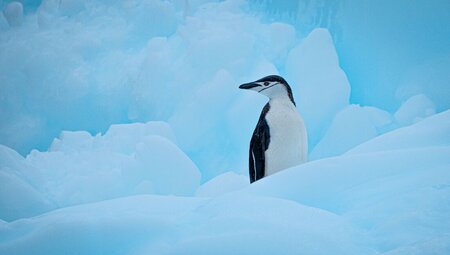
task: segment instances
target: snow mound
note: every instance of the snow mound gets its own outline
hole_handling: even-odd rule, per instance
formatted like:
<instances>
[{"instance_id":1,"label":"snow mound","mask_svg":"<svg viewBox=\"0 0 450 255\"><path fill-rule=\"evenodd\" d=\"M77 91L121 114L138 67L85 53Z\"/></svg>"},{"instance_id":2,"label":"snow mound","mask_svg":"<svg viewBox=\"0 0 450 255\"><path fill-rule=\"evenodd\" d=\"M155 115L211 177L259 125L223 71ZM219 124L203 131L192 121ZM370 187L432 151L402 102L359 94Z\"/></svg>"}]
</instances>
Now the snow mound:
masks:
<instances>
[{"instance_id":1,"label":"snow mound","mask_svg":"<svg viewBox=\"0 0 450 255\"><path fill-rule=\"evenodd\" d=\"M272 254L276 253L287 254L397 254L449 254L450 223L448 219L450 191L450 143L448 133L450 110L428 118L409 127L401 128L364 143L365 153L350 152L341 156L314 161L274 174L251 185L237 189L235 185L241 177L228 173L214 179L199 188L196 195L205 194L209 198L144 195L132 196L59 209L36 217L20 219L13 222L0 221L0 253L27 254L31 252L41 254L97 254L101 253L138 255L143 254ZM20 159L18 155L5 149L3 161L10 165ZM151 136L144 139L161 139L168 140L159 136ZM414 136L422 142L406 141Z\"/></svg>"},{"instance_id":2,"label":"snow mound","mask_svg":"<svg viewBox=\"0 0 450 255\"><path fill-rule=\"evenodd\" d=\"M310 157L312 159L316 159L333 156L340 155L352 148L381 134L388 130L392 123L392 118L389 113L373 107L363 107L355 105L350 105L337 113L326 133L313 150Z\"/></svg>"},{"instance_id":3,"label":"snow mound","mask_svg":"<svg viewBox=\"0 0 450 255\"><path fill-rule=\"evenodd\" d=\"M435 106L433 102L424 94L420 94L412 97L405 101L397 111L394 116L398 124L405 126L413 124L419 121L436 113Z\"/></svg>"},{"instance_id":4,"label":"snow mound","mask_svg":"<svg viewBox=\"0 0 450 255\"><path fill-rule=\"evenodd\" d=\"M137 196L60 209L37 217L0 225L0 254L30 254L30 250L35 254L131 254L135 248L144 245L158 245L163 233L175 233L177 229L177 222L187 213L201 205L203 200L199 198L184 198L165 196L138 195Z\"/></svg>"},{"instance_id":5,"label":"snow mound","mask_svg":"<svg viewBox=\"0 0 450 255\"><path fill-rule=\"evenodd\" d=\"M412 126L399 129L376 138L364 144L357 150L339 157L324 159L286 170L262 180L249 188L252 194L288 199L306 205L322 209L340 215L356 225L371 238L375 249L382 252L399 249L413 249L407 247L424 244L434 239L438 240L449 234L450 222L446 219L450 210L450 206L446 201L450 196L450 145L449 135L450 121L450 110L429 118ZM437 247L439 251L448 250L448 246Z\"/></svg>"},{"instance_id":6,"label":"snow mound","mask_svg":"<svg viewBox=\"0 0 450 255\"><path fill-rule=\"evenodd\" d=\"M22 24L16 29L11 29L3 13L0 17L0 30L4 31L0 37L0 78L3 82L2 91L8 97L0 98L0 137L1 143L26 156L32 149L47 150L53 139L64 130L85 130L91 134L104 133L114 123L128 123L162 120L170 123L177 138L177 144L199 168L204 182L231 169L241 173L247 162L248 141L266 98L256 94L248 96L237 88L239 84L271 74L282 74L291 84L301 112L305 115L312 144L316 144L325 133L335 114L348 104L349 86L345 75L339 66L338 58L331 35L326 29L316 29L304 40L292 24L280 22L268 22L248 11L251 4L246 1L163 1L159 0L129 1L44 0L40 1L21 1L25 9ZM124 145L127 155L133 151L124 141L133 137L125 137L117 143ZM19 2L8 4L14 6Z\"/></svg>"},{"instance_id":7,"label":"snow mound","mask_svg":"<svg viewBox=\"0 0 450 255\"><path fill-rule=\"evenodd\" d=\"M141 0L113 1L91 0L1 0L0 27L0 171L0 254L387 254L450 254L450 187L450 112L434 113L446 110L450 102L448 36L446 4L405 5L406 0L388 6L362 1L345 7L333 1L295 1ZM278 173L250 185L247 177L248 143L262 107L268 101L263 96L238 91L238 85L270 74L280 74L291 84L299 110L307 125L313 161ZM254 8L259 4L265 12L292 15L300 24L284 23L270 15L255 15ZM357 22L368 9L391 15L389 19L369 18ZM421 14L408 23L406 27L398 19L406 19L419 10ZM389 113L374 107L367 104L386 107Z\"/></svg>"},{"instance_id":8,"label":"snow mound","mask_svg":"<svg viewBox=\"0 0 450 255\"><path fill-rule=\"evenodd\" d=\"M8 221L14 220L20 218L24 218L34 216L55 208L56 206L43 195L39 191L33 184L36 181L42 179L42 178L33 167L26 163L25 159L13 150L0 144L0 219Z\"/></svg>"},{"instance_id":9,"label":"snow mound","mask_svg":"<svg viewBox=\"0 0 450 255\"><path fill-rule=\"evenodd\" d=\"M4 8L3 13L3 14L7 21L10 27L16 27L21 25L23 21L24 17L23 12L23 7L22 3L16 1L12 1Z\"/></svg>"},{"instance_id":10,"label":"snow mound","mask_svg":"<svg viewBox=\"0 0 450 255\"><path fill-rule=\"evenodd\" d=\"M427 118L413 125L392 131L382 136L377 137L352 149L347 153L351 154L384 151L408 149L418 148L432 146L437 147L450 145L450 111L446 111Z\"/></svg>"},{"instance_id":11,"label":"snow mound","mask_svg":"<svg viewBox=\"0 0 450 255\"><path fill-rule=\"evenodd\" d=\"M239 175L233 172L227 172L214 178L203 184L198 188L196 192L196 196L203 197L213 197L225 194L230 192L239 190L249 185L249 180L248 176Z\"/></svg>"},{"instance_id":12,"label":"snow mound","mask_svg":"<svg viewBox=\"0 0 450 255\"><path fill-rule=\"evenodd\" d=\"M6 197L15 192L17 198L1 199L5 206L0 211L5 219L9 220L34 215L55 207L61 207L138 194L193 195L200 184L200 172L196 166L174 143L175 138L169 125L163 122L149 122L124 125L113 125L105 135L91 136L88 132L82 131L71 132L67 131L62 132L59 139L55 139L47 152L32 151L25 159L10 149L3 146L0 154L2 186L2 195Z\"/></svg>"},{"instance_id":13,"label":"snow mound","mask_svg":"<svg viewBox=\"0 0 450 255\"><path fill-rule=\"evenodd\" d=\"M325 29L315 29L305 38L303 42L291 50L286 61L286 66L287 78L293 88L295 98L297 98L297 106L303 117L307 127L310 147L313 148L323 135L330 124L335 114L349 104L350 86L344 71L340 68L337 54L330 33Z\"/></svg>"}]
</instances>

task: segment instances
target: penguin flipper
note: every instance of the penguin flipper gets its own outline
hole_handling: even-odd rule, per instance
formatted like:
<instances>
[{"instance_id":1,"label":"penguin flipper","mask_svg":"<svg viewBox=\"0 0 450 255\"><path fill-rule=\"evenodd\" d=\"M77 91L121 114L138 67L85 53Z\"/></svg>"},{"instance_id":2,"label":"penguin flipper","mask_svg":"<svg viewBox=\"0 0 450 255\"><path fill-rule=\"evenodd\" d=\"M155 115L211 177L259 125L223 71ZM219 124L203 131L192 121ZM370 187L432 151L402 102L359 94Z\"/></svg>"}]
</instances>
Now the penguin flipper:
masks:
<instances>
[{"instance_id":1,"label":"penguin flipper","mask_svg":"<svg viewBox=\"0 0 450 255\"><path fill-rule=\"evenodd\" d=\"M265 173L265 152L268 148L270 141L270 132L269 127L265 119L265 114L270 110L270 105L268 104L264 107L257 125L255 129L250 143L249 160L249 168L250 184L264 177Z\"/></svg>"}]
</instances>

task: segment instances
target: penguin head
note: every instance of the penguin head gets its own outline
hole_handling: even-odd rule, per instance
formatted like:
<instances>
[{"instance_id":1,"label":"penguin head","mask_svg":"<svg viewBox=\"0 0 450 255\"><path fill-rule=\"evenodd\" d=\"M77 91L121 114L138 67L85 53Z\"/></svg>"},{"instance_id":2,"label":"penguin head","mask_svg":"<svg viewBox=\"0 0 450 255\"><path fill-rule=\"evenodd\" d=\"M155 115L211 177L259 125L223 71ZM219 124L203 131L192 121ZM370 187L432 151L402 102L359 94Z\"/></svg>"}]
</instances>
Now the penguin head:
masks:
<instances>
[{"instance_id":1,"label":"penguin head","mask_svg":"<svg viewBox=\"0 0 450 255\"><path fill-rule=\"evenodd\" d=\"M270 98L270 99L280 97L285 97L285 96L289 97L293 104L295 105L291 88L284 78L280 76L276 75L269 75L253 82L243 84L239 86L240 89L244 89L253 90L266 96Z\"/></svg>"}]
</instances>

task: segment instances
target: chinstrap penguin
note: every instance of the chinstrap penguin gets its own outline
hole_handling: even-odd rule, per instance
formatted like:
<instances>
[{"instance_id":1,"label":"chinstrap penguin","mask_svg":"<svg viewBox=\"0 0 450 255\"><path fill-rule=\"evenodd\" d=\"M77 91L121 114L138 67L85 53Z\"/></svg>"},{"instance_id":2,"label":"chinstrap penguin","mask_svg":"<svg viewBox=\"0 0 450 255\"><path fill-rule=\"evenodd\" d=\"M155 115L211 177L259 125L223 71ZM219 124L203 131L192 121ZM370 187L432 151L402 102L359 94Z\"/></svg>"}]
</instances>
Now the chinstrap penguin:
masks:
<instances>
[{"instance_id":1,"label":"chinstrap penguin","mask_svg":"<svg viewBox=\"0 0 450 255\"><path fill-rule=\"evenodd\" d=\"M250 142L249 159L249 169L250 183L287 168L303 163L307 161L307 135L305 126L302 118L297 111L291 88L287 82L281 77L277 75L271 75L252 82L243 84L238 87L241 89L246 89L255 91L268 97L269 101L264 107L262 111Z\"/></svg>"}]
</instances>

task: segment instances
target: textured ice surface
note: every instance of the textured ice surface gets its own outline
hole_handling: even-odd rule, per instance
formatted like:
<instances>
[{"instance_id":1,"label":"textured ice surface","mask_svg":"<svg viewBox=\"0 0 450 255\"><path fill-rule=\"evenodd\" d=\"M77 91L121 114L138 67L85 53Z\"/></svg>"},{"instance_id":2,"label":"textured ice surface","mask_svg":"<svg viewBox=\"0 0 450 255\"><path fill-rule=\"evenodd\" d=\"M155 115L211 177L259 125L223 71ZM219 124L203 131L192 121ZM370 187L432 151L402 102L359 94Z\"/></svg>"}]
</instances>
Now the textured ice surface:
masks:
<instances>
[{"instance_id":1,"label":"textured ice surface","mask_svg":"<svg viewBox=\"0 0 450 255\"><path fill-rule=\"evenodd\" d=\"M394 116L399 125L405 126L413 124L421 120L422 119L434 114L436 112L434 103L426 96L422 94L413 96L404 102L394 115Z\"/></svg>"},{"instance_id":2,"label":"textured ice surface","mask_svg":"<svg viewBox=\"0 0 450 255\"><path fill-rule=\"evenodd\" d=\"M227 172L216 177L201 185L196 191L196 195L200 197L212 197L222 195L231 192L239 190L249 185L249 177L246 175L239 175L233 172Z\"/></svg>"},{"instance_id":3,"label":"textured ice surface","mask_svg":"<svg viewBox=\"0 0 450 255\"><path fill-rule=\"evenodd\" d=\"M7 28L0 35L0 78L3 93L9 96L0 98L0 113L3 120L0 124L0 142L16 150L24 156L32 149L47 150L53 139L64 130L84 130L92 134L103 133L113 124L162 120L170 123L177 138L177 145L199 166L203 182L230 170L241 173L246 172L248 142L260 112L267 99L259 95L238 90L238 85L271 74L282 74L293 88L299 111L304 116L309 133L310 149L319 142L326 133L335 115L349 104L350 85L344 72L341 68L331 35L327 29L315 29L309 34L302 35L292 24L280 22L267 22L248 11L249 5L244 1L117 1L113 2L95 1L62 1L44 0L35 11L26 11L22 24L17 29ZM29 7L38 3L27 2Z\"/></svg>"},{"instance_id":4,"label":"textured ice surface","mask_svg":"<svg viewBox=\"0 0 450 255\"><path fill-rule=\"evenodd\" d=\"M200 184L200 173L195 164L173 143L174 137L169 124L162 122L150 122L124 125L113 125L105 135L92 136L87 132L83 131L71 132L66 131L62 132L59 138L54 140L48 152L33 151L24 159L14 151L2 145L0 153L1 172L0 170L2 205L0 211L4 219L10 220L33 215L54 208L138 194L193 195Z\"/></svg>"},{"instance_id":5,"label":"textured ice surface","mask_svg":"<svg viewBox=\"0 0 450 255\"><path fill-rule=\"evenodd\" d=\"M300 254L449 254L450 120L448 109L449 87L448 27L441 17L447 16L448 3L436 1L412 5L405 0L389 4L391 8L366 1L340 5L335 1L289 2L271 1L263 16L254 10L256 1L157 0L106 1L93 0L25 0L0 2L0 166L0 254ZM248 147L250 137L266 97L236 89L241 84L269 74L282 74L292 85L298 109L307 123L313 161L287 170L250 185L247 176ZM299 18L300 24L287 22L286 12ZM432 48L434 53L424 58L425 47Z\"/></svg>"},{"instance_id":6,"label":"textured ice surface","mask_svg":"<svg viewBox=\"0 0 450 255\"><path fill-rule=\"evenodd\" d=\"M405 254L445 254L449 252L450 223L448 219L450 190L450 149L449 144L450 110L428 118L412 126L398 129L363 144L359 152L350 152L341 156L314 161L285 170L254 183L240 186L240 177L232 173L223 174L200 187L196 194L202 193L208 197L138 195L68 207L32 217L24 216L12 222L0 221L0 254L27 254L31 252L39 254L177 254L184 253L207 254L299 254ZM3 149L4 164L11 166L23 159L11 150Z\"/></svg>"},{"instance_id":7,"label":"textured ice surface","mask_svg":"<svg viewBox=\"0 0 450 255\"><path fill-rule=\"evenodd\" d=\"M446 111L432 116L420 121L414 125L395 130L382 136L377 137L350 150L348 153L359 153L396 150L419 148L429 146L436 146L434 147L447 146L450 142L450 111Z\"/></svg>"},{"instance_id":8,"label":"textured ice surface","mask_svg":"<svg viewBox=\"0 0 450 255\"><path fill-rule=\"evenodd\" d=\"M46 195L39 191L38 186L33 185L36 183L42 181L42 178L34 167L28 164L23 157L13 150L0 144L0 219L9 221L20 218L33 216L57 207L51 201L46 198Z\"/></svg>"},{"instance_id":9,"label":"textured ice surface","mask_svg":"<svg viewBox=\"0 0 450 255\"><path fill-rule=\"evenodd\" d=\"M297 99L297 105L304 118L308 132L310 147L314 147L323 135L330 124L335 114L349 104L350 88L347 78L343 70L340 68L338 59L331 36L326 29L316 29L307 36L302 43L291 50L286 61L286 66L287 76L293 86L294 93Z\"/></svg>"},{"instance_id":10,"label":"textured ice surface","mask_svg":"<svg viewBox=\"0 0 450 255\"><path fill-rule=\"evenodd\" d=\"M311 159L315 159L339 155L356 146L387 131L392 125L392 118L390 114L377 108L371 107L363 107L355 105L350 105L345 108L336 114L332 122L325 135L313 150L311 154Z\"/></svg>"}]
</instances>

